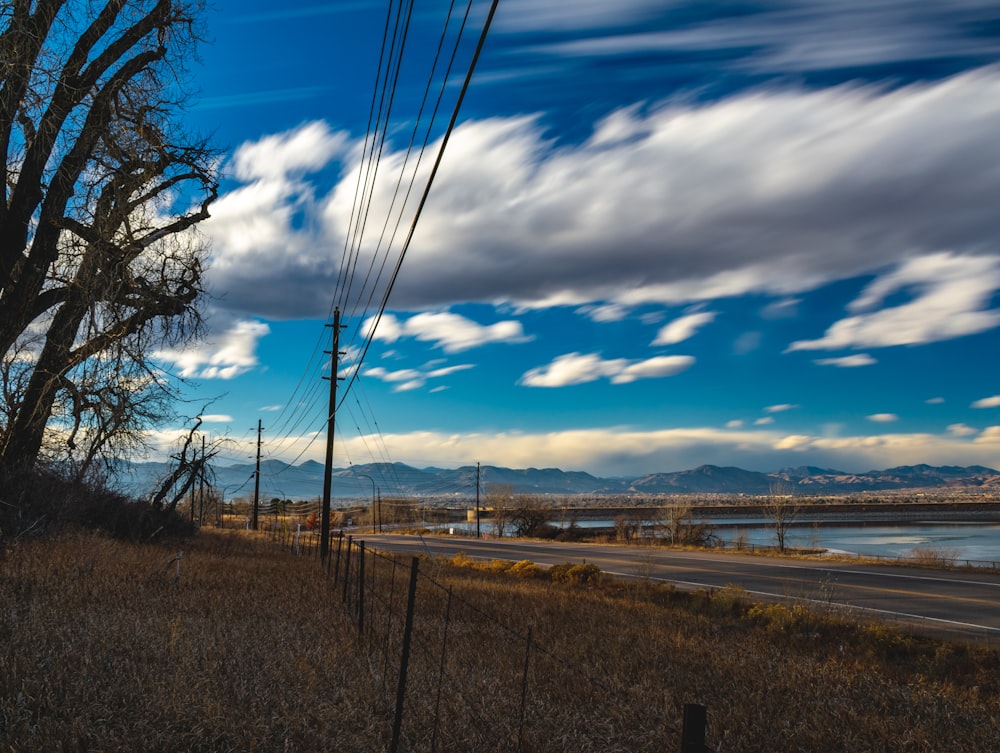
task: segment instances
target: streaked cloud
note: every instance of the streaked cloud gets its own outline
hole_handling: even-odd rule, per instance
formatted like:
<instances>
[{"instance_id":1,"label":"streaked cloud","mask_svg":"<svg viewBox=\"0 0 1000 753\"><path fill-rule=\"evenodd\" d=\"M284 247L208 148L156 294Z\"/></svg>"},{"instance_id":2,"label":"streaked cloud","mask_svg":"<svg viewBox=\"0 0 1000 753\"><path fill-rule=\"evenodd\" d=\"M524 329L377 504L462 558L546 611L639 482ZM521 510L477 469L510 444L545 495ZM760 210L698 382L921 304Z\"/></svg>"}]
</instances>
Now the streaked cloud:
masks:
<instances>
[{"instance_id":1,"label":"streaked cloud","mask_svg":"<svg viewBox=\"0 0 1000 753\"><path fill-rule=\"evenodd\" d=\"M779 413L799 408L800 406L796 404L782 403L784 404L777 404L764 407L764 412L771 413Z\"/></svg>"},{"instance_id":2,"label":"streaked cloud","mask_svg":"<svg viewBox=\"0 0 1000 753\"><path fill-rule=\"evenodd\" d=\"M198 417L205 423L229 423L234 420L232 416L225 414L203 414Z\"/></svg>"},{"instance_id":3,"label":"streaked cloud","mask_svg":"<svg viewBox=\"0 0 1000 753\"><path fill-rule=\"evenodd\" d=\"M604 360L597 354L570 353L558 357L548 365L531 369L520 378L519 384L532 387L562 387L592 382L604 378L609 379L614 384L626 384L637 380L671 376L690 368L696 360L690 356L663 356L643 360L617 359Z\"/></svg>"},{"instance_id":4,"label":"streaked cloud","mask_svg":"<svg viewBox=\"0 0 1000 753\"><path fill-rule=\"evenodd\" d=\"M891 413L877 413L866 416L866 418L870 421L878 423L891 423L899 420L898 415Z\"/></svg>"},{"instance_id":5,"label":"streaked cloud","mask_svg":"<svg viewBox=\"0 0 1000 753\"><path fill-rule=\"evenodd\" d=\"M833 358L817 359L813 362L819 365L829 365L841 368L857 368L875 364L878 360L865 353Z\"/></svg>"},{"instance_id":6,"label":"streaked cloud","mask_svg":"<svg viewBox=\"0 0 1000 753\"><path fill-rule=\"evenodd\" d=\"M329 95L330 89L324 86L305 86L266 90L260 90L201 98L197 99L193 105L193 109L204 110L230 109L241 107L252 107L264 104L274 104L314 99Z\"/></svg>"},{"instance_id":7,"label":"streaked cloud","mask_svg":"<svg viewBox=\"0 0 1000 753\"><path fill-rule=\"evenodd\" d=\"M862 312L834 323L821 339L793 342L788 351L909 345L940 341L985 331L1000 326L1000 310L989 309L994 292L1000 288L1000 257L962 256L942 252L906 261L893 271L876 278L849 307L850 311ZM901 292L909 293L914 297L908 303L877 309L889 296Z\"/></svg>"},{"instance_id":8,"label":"streaked cloud","mask_svg":"<svg viewBox=\"0 0 1000 753\"><path fill-rule=\"evenodd\" d=\"M972 408L989 408L1000 407L1000 395L980 399L975 401L971 405Z\"/></svg>"},{"instance_id":9,"label":"streaked cloud","mask_svg":"<svg viewBox=\"0 0 1000 753\"><path fill-rule=\"evenodd\" d=\"M525 335L521 323L515 320L507 320L488 325L483 325L460 315L448 312L418 314L404 320L390 314L383 315L374 334L374 339L386 342L394 342L401 338L413 338L419 341L428 342L448 353L455 353L492 343L523 343L533 339ZM367 333L375 323L374 317L365 323L364 329Z\"/></svg>"},{"instance_id":10,"label":"streaked cloud","mask_svg":"<svg viewBox=\"0 0 1000 753\"><path fill-rule=\"evenodd\" d=\"M956 437L966 437L975 435L980 432L976 429L963 423L956 423L948 426L947 429L949 434Z\"/></svg>"},{"instance_id":11,"label":"streaked cloud","mask_svg":"<svg viewBox=\"0 0 1000 753\"><path fill-rule=\"evenodd\" d=\"M682 470L702 464L731 465L767 472L789 465L815 465L853 472L926 462L961 465L978 464L995 467L1000 444L1000 426L985 429L970 443L966 437L925 433L861 435L829 437L806 434L787 434L770 429L735 430L719 428L691 427L644 431L623 427L590 428L539 432L443 432L423 431L344 438L338 442L336 451L354 457L366 457L366 446L376 442L395 458L404 458L414 466L458 467L467 464L470 457L480 458L484 463L515 468L558 467L567 470L584 470L601 475L625 475ZM292 458L314 439L311 435L282 445L282 450ZM321 444L310 451L317 460L322 456Z\"/></svg>"},{"instance_id":12,"label":"streaked cloud","mask_svg":"<svg viewBox=\"0 0 1000 753\"><path fill-rule=\"evenodd\" d=\"M987 3L960 1L928 6L915 14L907 4L884 0L819 4L801 0L791 2L732 5L719 2L698 3L698 13L686 7L674 17L666 13L667 28L651 30L638 26L626 29L609 23L614 32L539 45L538 51L561 57L617 57L643 54L706 55L728 62L728 67L763 73L785 73L849 69L898 63L954 58L959 48L968 56L995 57L998 52L995 40L970 32L979 24L988 24L996 20ZM541 20L549 4L542 1L541 7L520 20L519 27L530 23L533 18ZM642 3L630 3L635 14L642 10Z\"/></svg>"},{"instance_id":13,"label":"streaked cloud","mask_svg":"<svg viewBox=\"0 0 1000 753\"><path fill-rule=\"evenodd\" d=\"M995 327L999 316L988 308L990 292L1000 287L1000 258L986 253L1000 228L992 197L1000 193L1000 143L992 136L1000 130L1000 68L983 68L938 81L895 88L849 84L825 90L789 89L742 92L709 104L678 100L620 109L597 124L589 138L579 143L552 143L539 118L526 116L465 122L456 129L409 253L407 270L392 293L397 310L419 310L469 301L510 302L526 307L677 305L751 293L773 295L784 301L833 280L880 274L846 319L831 326L825 336L793 343L792 350L873 347L947 339ZM299 317L325 312L336 277L336 249L343 248L359 166L357 144L350 148L329 127L245 145L237 163L246 182L221 196L203 229L214 241L213 286L227 291L225 305L240 310ZM387 183L374 191L372 213L386 216L402 157L387 150L382 171ZM339 182L329 192L304 176L326 159L342 162ZM913 296L909 303L879 310L893 291ZM902 185L907 185L907 201L885 202Z\"/></svg>"},{"instance_id":14,"label":"streaked cloud","mask_svg":"<svg viewBox=\"0 0 1000 753\"><path fill-rule=\"evenodd\" d=\"M258 141L241 145L232 156L231 165L236 178L245 181L257 179L282 180L293 174L310 172L321 169L336 156L343 155L350 145L346 134L332 131L328 125L321 121L314 121L287 132L263 137Z\"/></svg>"},{"instance_id":15,"label":"streaked cloud","mask_svg":"<svg viewBox=\"0 0 1000 753\"><path fill-rule=\"evenodd\" d=\"M259 340L270 332L270 328L266 323L252 320L237 320L228 324L222 331L210 332L199 342L180 349L162 349L153 354L156 359L173 364L181 377L189 378L229 380L239 376L258 366L257 345Z\"/></svg>"},{"instance_id":16,"label":"streaked cloud","mask_svg":"<svg viewBox=\"0 0 1000 753\"><path fill-rule=\"evenodd\" d=\"M674 320L660 329L652 344L654 346L670 345L682 342L694 336L699 329L715 320L716 312L706 311L686 315Z\"/></svg>"},{"instance_id":17,"label":"streaked cloud","mask_svg":"<svg viewBox=\"0 0 1000 753\"><path fill-rule=\"evenodd\" d=\"M379 366L364 370L364 375L392 384L394 392L403 392L423 388L429 380L442 378L458 372L474 368L475 364L459 364L440 368L406 369L391 371Z\"/></svg>"}]
</instances>

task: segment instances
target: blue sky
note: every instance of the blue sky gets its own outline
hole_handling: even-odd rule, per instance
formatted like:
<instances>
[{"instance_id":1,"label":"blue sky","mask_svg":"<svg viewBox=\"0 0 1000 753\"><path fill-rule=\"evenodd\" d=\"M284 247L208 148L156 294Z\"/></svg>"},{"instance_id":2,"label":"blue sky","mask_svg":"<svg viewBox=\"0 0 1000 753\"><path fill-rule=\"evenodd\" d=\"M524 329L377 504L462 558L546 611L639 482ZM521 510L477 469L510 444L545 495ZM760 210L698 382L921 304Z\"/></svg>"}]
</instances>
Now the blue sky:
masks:
<instances>
[{"instance_id":1,"label":"blue sky","mask_svg":"<svg viewBox=\"0 0 1000 753\"><path fill-rule=\"evenodd\" d=\"M421 1L413 14L384 146L376 159L364 148L387 10L384 2L217 1L207 18L207 41L192 68L195 97L188 112L192 130L212 133L223 148L224 189L202 231L212 244L210 317L205 341L159 357L185 379L188 415L204 410L205 428L234 440L226 458L241 462L251 455L257 419L263 421L265 455L297 463L323 456L329 314L335 304L344 311L342 387L351 384L338 413L336 465L388 460L423 466L493 465L551 467L625 477L715 463L765 471L802 463L853 471L915 463L1000 465L1000 300L1000 6L991 2L870 0L752 2L588 1L502 0L450 143L377 330L370 327L388 279L364 271L394 264L489 4L476 0L421 166L406 158L417 114L449 3ZM359 181L377 165L363 232L350 231ZM409 201L391 201L399 177L417 179ZM180 420L157 439L168 443Z\"/></svg>"}]
</instances>

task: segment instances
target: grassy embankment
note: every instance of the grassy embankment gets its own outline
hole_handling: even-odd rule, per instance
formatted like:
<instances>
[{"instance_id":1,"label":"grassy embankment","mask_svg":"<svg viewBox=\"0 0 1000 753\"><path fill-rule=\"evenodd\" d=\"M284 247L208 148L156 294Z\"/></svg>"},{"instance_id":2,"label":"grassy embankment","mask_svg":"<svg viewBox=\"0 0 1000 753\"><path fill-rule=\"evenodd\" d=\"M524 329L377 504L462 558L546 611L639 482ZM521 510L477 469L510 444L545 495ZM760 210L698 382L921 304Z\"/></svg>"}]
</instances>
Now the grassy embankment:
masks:
<instances>
[{"instance_id":1,"label":"grassy embankment","mask_svg":"<svg viewBox=\"0 0 1000 753\"><path fill-rule=\"evenodd\" d=\"M0 751L373 751L387 749L392 705L378 691L337 599L314 559L292 557L239 532L204 532L197 540L171 546L135 546L92 535L67 536L54 541L23 541L0 557ZM543 577L513 577L501 564L485 571L460 562L435 568L436 579L519 629L531 624L537 644L665 714L670 731L678 728L682 703L701 702L709 708L709 744L718 751L1000 751L1000 659L996 651L913 638L886 627L859 625L799 609L751 605L736 591L688 594L638 584L561 585ZM592 709L545 706L574 703L564 678L552 676L550 686L532 687L532 718L554 726L546 739L566 741L558 750L586 750L574 737L573 720L585 719ZM621 729L622 751L675 750L677 739L627 728L636 715L625 708L608 713L604 723ZM496 652L496 662L505 660L505 647L480 645L474 642L456 651ZM175 554L184 549L178 581Z\"/></svg>"}]
</instances>

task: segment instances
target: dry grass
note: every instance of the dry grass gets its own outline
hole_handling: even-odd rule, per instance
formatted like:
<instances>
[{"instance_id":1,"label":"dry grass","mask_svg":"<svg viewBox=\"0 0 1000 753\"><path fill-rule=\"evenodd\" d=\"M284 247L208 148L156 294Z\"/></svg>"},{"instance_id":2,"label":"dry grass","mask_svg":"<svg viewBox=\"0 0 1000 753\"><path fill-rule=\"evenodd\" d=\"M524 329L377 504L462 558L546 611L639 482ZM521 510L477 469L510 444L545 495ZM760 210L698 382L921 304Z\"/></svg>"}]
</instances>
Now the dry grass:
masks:
<instances>
[{"instance_id":1,"label":"dry grass","mask_svg":"<svg viewBox=\"0 0 1000 753\"><path fill-rule=\"evenodd\" d=\"M501 751L541 751L659 752L678 749L682 705L693 701L709 707L708 744L718 752L806 751L813 753L884 751L1000 751L1000 659L995 651L913 638L891 628L866 626L779 605L753 606L735 589L693 594L582 577L555 584L527 564L492 563L486 569L424 561L420 588L402 750ZM381 559L367 571L377 584L367 599L366 633L359 641L340 601L341 591L311 558L297 558L239 532L207 532L185 545L176 584L176 548L132 546L92 535L18 544L0 558L0 751L375 751L388 749L395 675L390 642L379 631L383 621L398 633L407 568ZM518 718L526 655L530 658L524 723Z\"/></svg>"},{"instance_id":2,"label":"dry grass","mask_svg":"<svg viewBox=\"0 0 1000 753\"><path fill-rule=\"evenodd\" d=\"M324 597L316 561L274 555L274 551L231 532L206 532L198 540L184 543L179 582L175 582L177 549L123 544L94 534L22 543L5 553L0 569L0 751L276 751L375 750L385 748L385 724L377 715L382 712L335 602Z\"/></svg>"},{"instance_id":3,"label":"dry grass","mask_svg":"<svg viewBox=\"0 0 1000 753\"><path fill-rule=\"evenodd\" d=\"M498 566L471 567L460 559L436 574L437 581L524 636L531 627L533 646L525 728L525 750L659 751L677 749L683 704L695 702L709 707L709 744L717 751L788 751L829 752L970 750L982 753L1000 750L1000 657L995 650L919 639L892 627L859 623L797 607L751 604L737 588L691 594L660 587L616 584L560 585L545 579L518 580ZM517 733L510 697L517 695L525 642L478 620L466 644L450 646L449 653L474 651L479 673L504 686L485 706L506 704L508 720L496 722L511 740ZM488 695L490 686L471 684L465 695ZM440 609L427 594L420 601L425 614ZM454 749L513 749L478 744Z\"/></svg>"}]
</instances>

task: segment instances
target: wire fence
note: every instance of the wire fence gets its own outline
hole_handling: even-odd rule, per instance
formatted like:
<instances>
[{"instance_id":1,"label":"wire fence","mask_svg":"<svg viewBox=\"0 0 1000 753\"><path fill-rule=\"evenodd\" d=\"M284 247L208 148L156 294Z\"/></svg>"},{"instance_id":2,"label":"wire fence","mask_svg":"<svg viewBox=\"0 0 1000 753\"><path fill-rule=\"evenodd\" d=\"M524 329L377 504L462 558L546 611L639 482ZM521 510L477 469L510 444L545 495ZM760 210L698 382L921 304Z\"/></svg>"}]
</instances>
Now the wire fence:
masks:
<instances>
[{"instance_id":1,"label":"wire fence","mask_svg":"<svg viewBox=\"0 0 1000 753\"><path fill-rule=\"evenodd\" d=\"M327 585L323 592L343 603L386 705L377 712L392 729L390 753L456 751L519 753L559 750L615 752L676 750L679 739L682 751L706 751L704 710L696 706L684 707L684 725L681 729L681 710L639 694L631 685L597 670L606 657L572 657L552 645L559 641L530 624L530 614L508 612L488 585L463 583L462 594L433 573L439 565L432 560L387 555L340 531L332 534L328 557L321 565ZM275 529L267 537L301 556L319 556L318 538Z\"/></svg>"}]
</instances>

